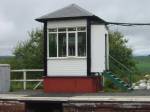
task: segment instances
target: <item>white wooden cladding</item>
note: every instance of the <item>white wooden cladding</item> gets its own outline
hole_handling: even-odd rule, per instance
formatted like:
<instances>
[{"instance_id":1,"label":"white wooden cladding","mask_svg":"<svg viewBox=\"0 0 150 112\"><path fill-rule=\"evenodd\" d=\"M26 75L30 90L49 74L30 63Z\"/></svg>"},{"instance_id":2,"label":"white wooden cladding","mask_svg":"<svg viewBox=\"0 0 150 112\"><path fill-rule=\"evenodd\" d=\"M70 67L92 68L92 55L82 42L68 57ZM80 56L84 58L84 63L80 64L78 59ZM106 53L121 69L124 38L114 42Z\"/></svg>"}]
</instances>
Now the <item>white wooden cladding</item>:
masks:
<instances>
[{"instance_id":1,"label":"white wooden cladding","mask_svg":"<svg viewBox=\"0 0 150 112\"><path fill-rule=\"evenodd\" d=\"M66 20L58 21L54 21L48 22L47 27L47 28L51 28L64 27L73 27L82 26L86 26L86 20L82 19L78 19L80 20Z\"/></svg>"},{"instance_id":2,"label":"white wooden cladding","mask_svg":"<svg viewBox=\"0 0 150 112\"><path fill-rule=\"evenodd\" d=\"M62 58L62 59L60 58L58 59L49 59L48 62L48 76L86 76L87 72L87 63L86 58Z\"/></svg>"},{"instance_id":3,"label":"white wooden cladding","mask_svg":"<svg viewBox=\"0 0 150 112\"><path fill-rule=\"evenodd\" d=\"M105 46L105 34L109 34L108 33L104 25L92 25L91 28L91 72L103 72L105 69L105 49L106 51Z\"/></svg>"}]
</instances>

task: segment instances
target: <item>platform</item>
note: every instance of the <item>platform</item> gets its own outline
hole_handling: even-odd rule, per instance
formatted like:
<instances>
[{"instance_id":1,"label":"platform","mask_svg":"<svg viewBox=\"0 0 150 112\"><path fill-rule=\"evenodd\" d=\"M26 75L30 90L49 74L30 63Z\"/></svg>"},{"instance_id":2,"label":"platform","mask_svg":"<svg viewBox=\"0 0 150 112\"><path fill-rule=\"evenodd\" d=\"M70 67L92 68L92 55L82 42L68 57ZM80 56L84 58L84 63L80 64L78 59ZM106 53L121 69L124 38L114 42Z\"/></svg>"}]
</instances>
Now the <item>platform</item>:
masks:
<instances>
[{"instance_id":1,"label":"platform","mask_svg":"<svg viewBox=\"0 0 150 112\"><path fill-rule=\"evenodd\" d=\"M0 100L19 101L39 101L62 102L97 102L101 101L112 102L116 101L123 102L121 101L130 102L150 102L150 91L146 90L140 90L138 91L114 93L106 93L102 92L98 93L82 93L84 94L71 93L65 94L67 93L45 93L41 91L24 91L16 92L0 93Z\"/></svg>"},{"instance_id":2,"label":"platform","mask_svg":"<svg viewBox=\"0 0 150 112\"><path fill-rule=\"evenodd\" d=\"M139 90L141 91L136 91L120 93L106 93L102 92L98 93L85 93L81 94L73 93L65 94L67 93L45 93L41 91L26 91L14 92L4 93L0 93L0 101L5 103L2 104L7 104L8 101L13 101L23 103L25 108L24 107L25 112L31 112L29 111L36 112L42 111L46 112L50 112L49 111L53 112L57 111L58 112L88 112L86 111L91 112L91 111L98 112L100 111L105 112L119 112L123 111L130 112L150 112L150 91L144 90Z\"/></svg>"}]
</instances>

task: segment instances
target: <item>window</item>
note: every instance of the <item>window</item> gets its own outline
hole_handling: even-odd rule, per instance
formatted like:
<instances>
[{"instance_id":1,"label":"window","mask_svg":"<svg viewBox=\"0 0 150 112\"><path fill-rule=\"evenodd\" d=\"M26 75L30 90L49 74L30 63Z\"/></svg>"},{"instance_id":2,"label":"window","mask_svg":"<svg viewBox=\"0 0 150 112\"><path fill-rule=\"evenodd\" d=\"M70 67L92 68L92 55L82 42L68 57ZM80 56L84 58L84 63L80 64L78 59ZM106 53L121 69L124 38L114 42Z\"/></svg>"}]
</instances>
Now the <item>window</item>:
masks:
<instances>
[{"instance_id":1,"label":"window","mask_svg":"<svg viewBox=\"0 0 150 112\"><path fill-rule=\"evenodd\" d=\"M61 32L65 32L66 30L66 28L58 28L58 31Z\"/></svg>"},{"instance_id":2,"label":"window","mask_svg":"<svg viewBox=\"0 0 150 112\"><path fill-rule=\"evenodd\" d=\"M68 56L75 56L75 33L69 33L68 36Z\"/></svg>"},{"instance_id":3,"label":"window","mask_svg":"<svg viewBox=\"0 0 150 112\"><path fill-rule=\"evenodd\" d=\"M77 30L80 31L85 31L86 29L86 27L78 27Z\"/></svg>"},{"instance_id":4,"label":"window","mask_svg":"<svg viewBox=\"0 0 150 112\"><path fill-rule=\"evenodd\" d=\"M66 33L59 33L58 36L58 56L61 57L65 57L66 55Z\"/></svg>"},{"instance_id":5,"label":"window","mask_svg":"<svg viewBox=\"0 0 150 112\"><path fill-rule=\"evenodd\" d=\"M49 57L56 57L57 55L57 39L56 41L57 34L55 33L51 33L53 34L49 34Z\"/></svg>"},{"instance_id":6,"label":"window","mask_svg":"<svg viewBox=\"0 0 150 112\"><path fill-rule=\"evenodd\" d=\"M85 39L86 35L86 32L78 32L78 56L86 56L86 37Z\"/></svg>"},{"instance_id":7,"label":"window","mask_svg":"<svg viewBox=\"0 0 150 112\"><path fill-rule=\"evenodd\" d=\"M51 28L53 29L49 29L49 32L57 32L57 28Z\"/></svg>"},{"instance_id":8,"label":"window","mask_svg":"<svg viewBox=\"0 0 150 112\"><path fill-rule=\"evenodd\" d=\"M76 27L71 27L67 29L69 30L67 31L76 31Z\"/></svg>"},{"instance_id":9,"label":"window","mask_svg":"<svg viewBox=\"0 0 150 112\"><path fill-rule=\"evenodd\" d=\"M78 57L85 57L86 55L86 27L70 27L66 28L62 27L64 28L52 28L48 29L48 33L49 43L48 42L49 57L67 57L69 56L73 57L71 56Z\"/></svg>"}]
</instances>

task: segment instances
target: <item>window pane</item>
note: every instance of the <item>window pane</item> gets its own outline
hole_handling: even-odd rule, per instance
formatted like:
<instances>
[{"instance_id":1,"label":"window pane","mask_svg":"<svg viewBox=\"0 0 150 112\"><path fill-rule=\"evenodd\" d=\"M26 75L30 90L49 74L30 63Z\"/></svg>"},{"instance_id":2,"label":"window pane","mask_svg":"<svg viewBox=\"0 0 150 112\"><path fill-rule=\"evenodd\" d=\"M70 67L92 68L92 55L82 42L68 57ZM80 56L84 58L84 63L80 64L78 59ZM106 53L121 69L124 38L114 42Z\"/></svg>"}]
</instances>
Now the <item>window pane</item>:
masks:
<instances>
[{"instance_id":1,"label":"window pane","mask_svg":"<svg viewBox=\"0 0 150 112\"><path fill-rule=\"evenodd\" d=\"M78 56L86 56L86 32L78 32Z\"/></svg>"},{"instance_id":2,"label":"window pane","mask_svg":"<svg viewBox=\"0 0 150 112\"><path fill-rule=\"evenodd\" d=\"M85 31L86 29L86 27L78 27L77 30L80 31Z\"/></svg>"},{"instance_id":3,"label":"window pane","mask_svg":"<svg viewBox=\"0 0 150 112\"><path fill-rule=\"evenodd\" d=\"M76 31L76 27L70 27L72 28L68 28L68 31Z\"/></svg>"},{"instance_id":4,"label":"window pane","mask_svg":"<svg viewBox=\"0 0 150 112\"><path fill-rule=\"evenodd\" d=\"M57 32L57 28L52 28L47 30L49 30L49 32Z\"/></svg>"},{"instance_id":5,"label":"window pane","mask_svg":"<svg viewBox=\"0 0 150 112\"><path fill-rule=\"evenodd\" d=\"M57 57L57 37L56 39L57 35L58 34L52 33L54 34L49 34L49 57Z\"/></svg>"},{"instance_id":6,"label":"window pane","mask_svg":"<svg viewBox=\"0 0 150 112\"><path fill-rule=\"evenodd\" d=\"M68 55L71 56L75 56L75 33L69 33L68 36Z\"/></svg>"},{"instance_id":7,"label":"window pane","mask_svg":"<svg viewBox=\"0 0 150 112\"><path fill-rule=\"evenodd\" d=\"M59 32L63 32L66 31L66 28L59 28L58 30Z\"/></svg>"},{"instance_id":8,"label":"window pane","mask_svg":"<svg viewBox=\"0 0 150 112\"><path fill-rule=\"evenodd\" d=\"M58 36L58 47L59 45L58 50L58 56L61 57L65 57L66 55L66 33L59 33Z\"/></svg>"}]
</instances>

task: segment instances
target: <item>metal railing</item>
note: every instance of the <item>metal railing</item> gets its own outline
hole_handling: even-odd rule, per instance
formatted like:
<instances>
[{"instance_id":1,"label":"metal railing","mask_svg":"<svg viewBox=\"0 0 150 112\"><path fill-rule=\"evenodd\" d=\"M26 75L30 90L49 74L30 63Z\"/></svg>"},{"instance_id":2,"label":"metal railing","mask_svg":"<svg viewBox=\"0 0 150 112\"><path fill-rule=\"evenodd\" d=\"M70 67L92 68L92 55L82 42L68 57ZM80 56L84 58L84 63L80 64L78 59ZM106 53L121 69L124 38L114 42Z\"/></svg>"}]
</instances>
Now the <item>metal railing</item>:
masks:
<instances>
[{"instance_id":1,"label":"metal railing","mask_svg":"<svg viewBox=\"0 0 150 112\"><path fill-rule=\"evenodd\" d=\"M11 82L22 82L23 84L23 89L26 90L27 88L27 82L37 82L37 83L33 88L34 90L38 88L42 83L43 81L42 77L39 79L29 79L27 78L28 72L42 72L45 70L41 69L21 69L17 70L11 70L11 75L13 75L13 73L22 73L18 75L22 75L24 77L21 79L11 79Z\"/></svg>"},{"instance_id":2,"label":"metal railing","mask_svg":"<svg viewBox=\"0 0 150 112\"><path fill-rule=\"evenodd\" d=\"M121 63L121 62L116 59L113 56L109 55L110 59L111 59L118 64L118 66L115 65L114 63L113 66L117 68L117 70L119 70L119 71L126 73L128 75L129 82L128 82L130 86L131 87L132 86L132 76L134 72L125 65ZM123 68L123 69L121 69L119 67ZM119 67L118 67L119 66ZM124 69L124 70L123 70Z\"/></svg>"}]
</instances>

